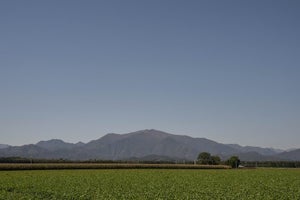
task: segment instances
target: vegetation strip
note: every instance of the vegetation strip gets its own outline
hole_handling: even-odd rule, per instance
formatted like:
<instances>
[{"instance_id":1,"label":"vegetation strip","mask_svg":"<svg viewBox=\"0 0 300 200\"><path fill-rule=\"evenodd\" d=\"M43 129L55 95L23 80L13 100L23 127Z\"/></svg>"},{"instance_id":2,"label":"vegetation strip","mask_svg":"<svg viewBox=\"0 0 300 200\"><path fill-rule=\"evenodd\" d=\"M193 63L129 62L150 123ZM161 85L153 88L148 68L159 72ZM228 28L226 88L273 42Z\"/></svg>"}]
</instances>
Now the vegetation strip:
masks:
<instances>
[{"instance_id":1,"label":"vegetation strip","mask_svg":"<svg viewBox=\"0 0 300 200\"><path fill-rule=\"evenodd\" d=\"M52 163L46 163L44 164L40 163L36 164L32 164L0 164L0 170L41 170L64 169L227 169L231 168L225 165L205 165L177 164L130 164L122 163L118 164L114 163L109 164L105 163L106 164L92 163L56 163L50 164Z\"/></svg>"},{"instance_id":2,"label":"vegetation strip","mask_svg":"<svg viewBox=\"0 0 300 200\"><path fill-rule=\"evenodd\" d=\"M84 200L91 199L107 199L111 200L134 199L144 200L157 199L171 200L178 199L194 199L209 200L214 199L218 200L225 199L269 200L291 199L295 200L300 198L300 169L265 169L243 170L214 170L180 169L176 170L170 169L120 169L86 170L81 170L40 170L0 171L0 199L6 200L25 199L60 199L69 200L80 199Z\"/></svg>"}]
</instances>

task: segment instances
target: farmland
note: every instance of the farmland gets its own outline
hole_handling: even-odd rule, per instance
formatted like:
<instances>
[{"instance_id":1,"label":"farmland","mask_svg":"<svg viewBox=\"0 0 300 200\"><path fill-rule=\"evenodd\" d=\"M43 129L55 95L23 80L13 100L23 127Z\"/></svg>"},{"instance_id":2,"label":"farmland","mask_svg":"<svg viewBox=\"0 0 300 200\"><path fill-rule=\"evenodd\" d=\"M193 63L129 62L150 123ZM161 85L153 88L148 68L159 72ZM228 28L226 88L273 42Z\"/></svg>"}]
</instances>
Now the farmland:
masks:
<instances>
[{"instance_id":1,"label":"farmland","mask_svg":"<svg viewBox=\"0 0 300 200\"><path fill-rule=\"evenodd\" d=\"M300 169L269 169L233 170L211 169L207 170L191 169L91 169L87 170L80 169L76 170L37 170L15 171L0 171L0 199L265 199L300 199Z\"/></svg>"}]
</instances>

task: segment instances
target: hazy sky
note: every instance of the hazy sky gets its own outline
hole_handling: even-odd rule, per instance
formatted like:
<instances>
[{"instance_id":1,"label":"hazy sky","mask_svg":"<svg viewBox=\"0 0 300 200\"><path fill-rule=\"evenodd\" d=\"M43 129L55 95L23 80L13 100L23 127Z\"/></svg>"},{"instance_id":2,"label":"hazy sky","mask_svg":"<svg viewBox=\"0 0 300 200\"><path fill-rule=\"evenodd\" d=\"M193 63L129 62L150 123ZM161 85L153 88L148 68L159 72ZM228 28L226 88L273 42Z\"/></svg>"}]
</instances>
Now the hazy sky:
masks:
<instances>
[{"instance_id":1,"label":"hazy sky","mask_svg":"<svg viewBox=\"0 0 300 200\"><path fill-rule=\"evenodd\" d=\"M208 0L198 1L163 1L159 0L115 1L111 0L103 1L16 1L0 1L0 142L15 145L26 144L58 137L68 142L87 141L98 138L109 132L122 133L153 128L176 134L183 134L195 137L205 137L219 142L283 148L300 147L300 0L262 1L214 1Z\"/></svg>"}]
</instances>

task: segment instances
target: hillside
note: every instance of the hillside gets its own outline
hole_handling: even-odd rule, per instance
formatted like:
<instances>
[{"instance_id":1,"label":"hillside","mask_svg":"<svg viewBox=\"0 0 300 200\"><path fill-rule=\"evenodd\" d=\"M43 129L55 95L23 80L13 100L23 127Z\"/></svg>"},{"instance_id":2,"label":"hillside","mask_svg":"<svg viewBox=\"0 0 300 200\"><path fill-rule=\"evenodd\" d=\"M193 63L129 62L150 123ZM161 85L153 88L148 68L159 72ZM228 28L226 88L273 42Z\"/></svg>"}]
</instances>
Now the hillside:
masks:
<instances>
[{"instance_id":1,"label":"hillside","mask_svg":"<svg viewBox=\"0 0 300 200\"><path fill-rule=\"evenodd\" d=\"M183 159L188 160L195 160L198 154L205 151L214 155L218 155L225 159L233 155L238 155L242 160L249 161L263 161L286 160L300 160L300 154L299 150L289 152L277 153L282 151L270 148L253 147L249 146L244 147L236 144L223 144L204 138L195 138L183 135L176 135L152 129L148 130L143 130L125 134L120 134L110 133L96 140L91 141L85 144L80 142L75 144L62 141L58 139L54 139L46 141L41 141L35 144L20 146L11 146L0 150L0 157L19 156L19 157L56 159L85 160L95 159L102 160L118 160L133 159L160 160L158 159L173 160Z\"/></svg>"},{"instance_id":2,"label":"hillside","mask_svg":"<svg viewBox=\"0 0 300 200\"><path fill-rule=\"evenodd\" d=\"M9 145L4 144L0 144L0 149L4 149L9 147Z\"/></svg>"},{"instance_id":3,"label":"hillside","mask_svg":"<svg viewBox=\"0 0 300 200\"><path fill-rule=\"evenodd\" d=\"M296 149L296 150L289 151L287 152L283 152L277 155L279 157L283 159L286 159L296 161L300 161L300 149Z\"/></svg>"}]
</instances>

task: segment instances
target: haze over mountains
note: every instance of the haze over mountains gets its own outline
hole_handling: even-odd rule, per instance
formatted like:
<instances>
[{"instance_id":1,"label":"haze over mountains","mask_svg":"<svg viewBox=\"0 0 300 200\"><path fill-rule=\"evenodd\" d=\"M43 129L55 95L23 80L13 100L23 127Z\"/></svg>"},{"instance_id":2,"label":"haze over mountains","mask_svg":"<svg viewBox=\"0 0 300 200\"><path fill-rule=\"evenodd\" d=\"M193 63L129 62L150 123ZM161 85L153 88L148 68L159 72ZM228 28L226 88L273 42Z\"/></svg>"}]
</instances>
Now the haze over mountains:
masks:
<instances>
[{"instance_id":1,"label":"haze over mountains","mask_svg":"<svg viewBox=\"0 0 300 200\"><path fill-rule=\"evenodd\" d=\"M0 149L3 149L9 147L9 145L4 144L0 144Z\"/></svg>"},{"instance_id":2,"label":"haze over mountains","mask_svg":"<svg viewBox=\"0 0 300 200\"><path fill-rule=\"evenodd\" d=\"M68 143L58 139L54 139L46 141L41 141L36 144L18 146L0 145L0 157L17 157L38 158L53 159L88 160L92 159L105 160L130 160L134 159L141 160L195 160L198 154L205 151L215 155L219 155L223 160L233 155L239 156L241 160L248 161L264 161L287 160L300 160L300 149L286 152L280 149L266 148L247 146L241 146L237 144L223 144L204 138L193 138L189 136L179 135L175 135L152 129L123 134L118 134L110 133L96 140L85 143L80 142L75 144Z\"/></svg>"}]
</instances>

